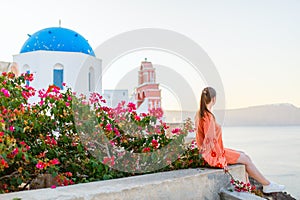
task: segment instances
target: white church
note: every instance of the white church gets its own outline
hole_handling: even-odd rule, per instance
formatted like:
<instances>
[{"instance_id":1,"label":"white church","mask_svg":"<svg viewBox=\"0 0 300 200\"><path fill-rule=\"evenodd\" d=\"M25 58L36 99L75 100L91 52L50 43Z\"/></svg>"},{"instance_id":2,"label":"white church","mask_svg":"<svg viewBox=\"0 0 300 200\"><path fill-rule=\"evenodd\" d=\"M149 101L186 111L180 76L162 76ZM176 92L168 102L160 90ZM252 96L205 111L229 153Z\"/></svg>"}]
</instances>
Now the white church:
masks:
<instances>
[{"instance_id":1,"label":"white church","mask_svg":"<svg viewBox=\"0 0 300 200\"><path fill-rule=\"evenodd\" d=\"M76 92L86 94L95 90L97 82L97 77L100 77L102 68L100 59L96 57L93 50L86 39L78 33L70 29L59 27L50 27L38 31L31 35L28 34L29 38L25 42L22 47L19 54L13 56L13 63L15 63L18 69L10 69L22 73L32 73L34 76L34 80L26 84L30 84L37 89L46 88L50 85L53 84L59 87L63 90L64 88L63 83L67 83L67 87L76 88ZM101 82L97 86L98 92L101 92Z\"/></svg>"},{"instance_id":2,"label":"white church","mask_svg":"<svg viewBox=\"0 0 300 200\"><path fill-rule=\"evenodd\" d=\"M65 89L64 83L74 91L78 93L87 95L91 92L97 92L103 95L107 102L107 106L116 107L118 103L122 101L135 103L138 108L137 112L147 112L149 108L156 108L161 106L161 92L159 88L159 84L155 81L156 74L152 64L146 60L141 62L138 73L138 81L134 96L130 100L128 96L128 89L120 90L104 90L102 93L102 85L101 81L102 71L102 60L96 57L92 48L86 39L78 33L70 29L59 27L50 27L38 31L31 35L28 33L28 38L22 46L19 54L13 55L13 62L0 62L0 71L11 71L18 75L22 73L32 73L34 76L34 81L25 83L37 89L47 89L49 85L57 85L61 90Z\"/></svg>"}]
</instances>

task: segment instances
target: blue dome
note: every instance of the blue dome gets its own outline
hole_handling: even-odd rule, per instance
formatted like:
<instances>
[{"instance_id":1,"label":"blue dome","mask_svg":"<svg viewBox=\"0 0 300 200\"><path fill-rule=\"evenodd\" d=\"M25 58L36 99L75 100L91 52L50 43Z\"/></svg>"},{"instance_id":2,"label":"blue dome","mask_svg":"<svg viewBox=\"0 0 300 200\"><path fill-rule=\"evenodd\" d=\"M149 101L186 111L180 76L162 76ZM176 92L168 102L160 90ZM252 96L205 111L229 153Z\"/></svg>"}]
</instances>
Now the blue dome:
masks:
<instances>
[{"instance_id":1,"label":"blue dome","mask_svg":"<svg viewBox=\"0 0 300 200\"><path fill-rule=\"evenodd\" d=\"M74 52L78 52L87 54L95 57L93 50L85 38L76 32L72 30L64 28L58 27L53 27L44 29L38 31L32 35L29 35L29 37L24 44L21 49L20 53L36 51L40 50L53 51Z\"/></svg>"}]
</instances>

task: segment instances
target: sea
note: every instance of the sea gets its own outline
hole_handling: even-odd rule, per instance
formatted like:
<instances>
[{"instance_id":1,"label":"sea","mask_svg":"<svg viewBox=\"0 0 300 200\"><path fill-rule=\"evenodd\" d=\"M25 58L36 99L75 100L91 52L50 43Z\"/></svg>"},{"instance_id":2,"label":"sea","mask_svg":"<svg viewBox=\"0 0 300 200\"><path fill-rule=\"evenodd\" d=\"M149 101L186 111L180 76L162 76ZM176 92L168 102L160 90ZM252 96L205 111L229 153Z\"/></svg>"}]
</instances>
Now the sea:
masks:
<instances>
[{"instance_id":1,"label":"sea","mask_svg":"<svg viewBox=\"0 0 300 200\"><path fill-rule=\"evenodd\" d=\"M285 185L286 187L285 191L292 195L295 199L300 199L300 126L245 126L235 127L223 126L223 141L225 147L243 151L249 156L260 171L264 174L266 178L274 182Z\"/></svg>"}]
</instances>

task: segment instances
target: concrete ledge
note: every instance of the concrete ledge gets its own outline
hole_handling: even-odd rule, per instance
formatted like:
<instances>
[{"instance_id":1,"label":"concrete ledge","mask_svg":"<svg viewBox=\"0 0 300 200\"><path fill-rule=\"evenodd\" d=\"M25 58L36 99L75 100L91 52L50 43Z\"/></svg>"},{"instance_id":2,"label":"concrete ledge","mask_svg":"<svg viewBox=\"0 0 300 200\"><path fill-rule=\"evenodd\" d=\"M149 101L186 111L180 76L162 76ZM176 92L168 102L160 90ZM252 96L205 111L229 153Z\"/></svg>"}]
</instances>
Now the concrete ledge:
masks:
<instances>
[{"instance_id":1,"label":"concrete ledge","mask_svg":"<svg viewBox=\"0 0 300 200\"><path fill-rule=\"evenodd\" d=\"M126 199L130 200L134 199L138 200L143 199L193 199L201 199L215 200L220 199L219 194L221 188L229 185L229 176L224 173L222 169L215 169L199 168L197 169L190 169L180 170L150 174L130 177L89 183L72 185L73 186L60 187L53 189L48 188L44 189L25 191L0 195L0 200L11 200L14 198L20 198L23 200L42 200L58 199L71 200L105 200L118 199L122 200ZM243 165L235 165L229 167L231 174L237 179L245 181L245 169Z\"/></svg>"}]
</instances>

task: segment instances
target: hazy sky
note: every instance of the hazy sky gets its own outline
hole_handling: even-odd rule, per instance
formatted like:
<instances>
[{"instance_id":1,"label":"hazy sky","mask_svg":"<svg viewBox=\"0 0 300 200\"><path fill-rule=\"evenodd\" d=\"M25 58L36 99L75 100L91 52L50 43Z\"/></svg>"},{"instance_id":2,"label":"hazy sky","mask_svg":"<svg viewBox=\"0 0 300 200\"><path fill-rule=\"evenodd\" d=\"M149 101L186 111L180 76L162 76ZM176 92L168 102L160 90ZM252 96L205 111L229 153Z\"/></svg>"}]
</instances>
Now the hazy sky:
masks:
<instances>
[{"instance_id":1,"label":"hazy sky","mask_svg":"<svg viewBox=\"0 0 300 200\"><path fill-rule=\"evenodd\" d=\"M168 29L183 34L198 43L207 53L214 63L221 77L225 91L227 108L234 108L273 103L291 103L300 107L300 9L300 0L250 0L202 1L196 0L192 1L172 0L168 1L158 0L84 0L54 0L48 1L18 0L1 1L0 22L1 27L0 38L0 61L12 61L12 54L18 54L23 44L28 37L27 33L31 34L43 28L57 26L60 18L62 22L62 26L76 31L85 37L94 49L107 39L124 32L142 28L159 28ZM138 65L142 58L138 57L135 64ZM153 63L162 64L155 60L149 58Z\"/></svg>"}]
</instances>

